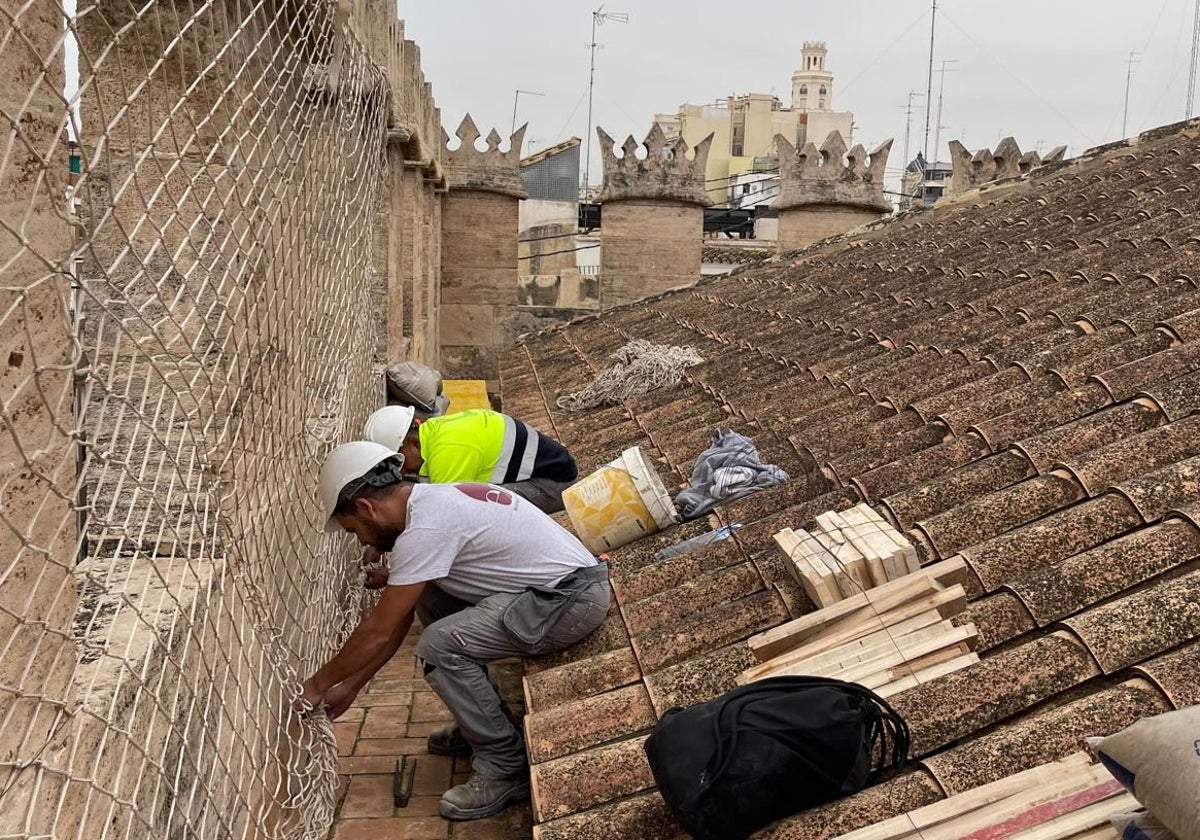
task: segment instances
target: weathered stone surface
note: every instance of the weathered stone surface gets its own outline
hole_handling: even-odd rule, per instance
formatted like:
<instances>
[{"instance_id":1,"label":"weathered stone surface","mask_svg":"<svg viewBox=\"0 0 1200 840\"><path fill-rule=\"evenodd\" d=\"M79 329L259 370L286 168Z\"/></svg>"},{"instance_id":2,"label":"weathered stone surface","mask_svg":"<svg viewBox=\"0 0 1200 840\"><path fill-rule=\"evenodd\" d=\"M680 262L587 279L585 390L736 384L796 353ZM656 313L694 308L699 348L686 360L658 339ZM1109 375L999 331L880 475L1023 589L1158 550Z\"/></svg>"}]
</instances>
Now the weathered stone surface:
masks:
<instances>
[{"instance_id":1,"label":"weathered stone surface","mask_svg":"<svg viewBox=\"0 0 1200 840\"><path fill-rule=\"evenodd\" d=\"M608 745L575 753L552 761L533 765L531 772L534 812L539 821L552 820L654 787L654 779L644 749L646 735Z\"/></svg>"},{"instance_id":2,"label":"weathered stone surface","mask_svg":"<svg viewBox=\"0 0 1200 840\"><path fill-rule=\"evenodd\" d=\"M623 157L617 158L614 151L615 141L601 128L597 128L604 172L604 183L599 199L602 204L616 201L639 200L658 200L679 202L700 207L710 206L712 202L705 188L705 170L712 134L698 143L689 160L687 144L681 137L668 143L659 124L654 123L642 145L646 151L645 159L637 156L638 143L630 135L623 144ZM609 207L604 208L604 224L607 229Z\"/></svg>"},{"instance_id":3,"label":"weathered stone surface","mask_svg":"<svg viewBox=\"0 0 1200 840\"><path fill-rule=\"evenodd\" d=\"M1170 519L1159 525L1141 529L1090 550L1034 570L1008 583L1008 587L1019 596L1041 626L1048 624L1137 585L1200 556L1200 533L1195 526L1182 520Z\"/></svg>"},{"instance_id":4,"label":"weathered stone surface","mask_svg":"<svg viewBox=\"0 0 1200 840\"><path fill-rule=\"evenodd\" d=\"M641 672L631 647L622 647L601 654L530 674L526 678L527 712L531 713L544 711L554 707L604 693L608 691L638 682L641 678Z\"/></svg>"},{"instance_id":5,"label":"weathered stone surface","mask_svg":"<svg viewBox=\"0 0 1200 840\"><path fill-rule=\"evenodd\" d=\"M908 723L912 734L912 756L925 755L949 743L1014 715L1052 696L1100 674L1089 651L1073 636L1063 633L1048 635L984 658L978 663L895 695L889 701Z\"/></svg>"},{"instance_id":6,"label":"weathered stone surface","mask_svg":"<svg viewBox=\"0 0 1200 840\"><path fill-rule=\"evenodd\" d=\"M1025 769L1060 759L1079 750L1084 738L1111 734L1142 718L1168 711L1170 706L1160 692L1144 680L1136 679L1094 693L1061 705L1041 709L1011 721L1004 727L964 742L938 755L926 758L921 763L932 773L947 795L951 796L983 785Z\"/></svg>"},{"instance_id":7,"label":"weathered stone surface","mask_svg":"<svg viewBox=\"0 0 1200 840\"><path fill-rule=\"evenodd\" d=\"M525 721L526 740L531 762L537 764L648 729L656 722L657 717L644 686L641 682L598 695L571 702L526 716Z\"/></svg>"},{"instance_id":8,"label":"weathered stone surface","mask_svg":"<svg viewBox=\"0 0 1200 840\"><path fill-rule=\"evenodd\" d=\"M1200 636L1200 570L1159 582L1065 620L1064 624L1079 636L1100 663L1105 673L1112 673L1163 652L1183 642Z\"/></svg>"}]
</instances>

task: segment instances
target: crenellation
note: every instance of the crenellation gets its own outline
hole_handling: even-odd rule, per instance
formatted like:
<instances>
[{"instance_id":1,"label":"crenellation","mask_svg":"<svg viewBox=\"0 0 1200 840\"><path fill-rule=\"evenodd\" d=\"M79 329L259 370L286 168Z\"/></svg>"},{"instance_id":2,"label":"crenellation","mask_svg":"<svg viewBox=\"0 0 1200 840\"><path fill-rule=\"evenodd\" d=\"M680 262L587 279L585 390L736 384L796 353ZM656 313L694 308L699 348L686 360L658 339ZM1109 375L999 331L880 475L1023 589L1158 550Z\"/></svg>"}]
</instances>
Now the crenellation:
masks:
<instances>
[{"instance_id":1,"label":"crenellation","mask_svg":"<svg viewBox=\"0 0 1200 840\"><path fill-rule=\"evenodd\" d=\"M682 137L668 141L659 123L654 123L642 144L647 154L643 159L637 155L639 143L630 134L622 146L623 155L619 159L615 154L615 141L601 128L597 128L603 163L604 183L599 199L601 203L633 199L661 199L679 201L706 207L713 203L706 190L705 173L708 153L713 137L711 133L694 146L692 158L687 157L688 145Z\"/></svg>"},{"instance_id":2,"label":"crenellation","mask_svg":"<svg viewBox=\"0 0 1200 840\"><path fill-rule=\"evenodd\" d=\"M949 145L953 170L953 176L947 191L948 196L958 196L989 183L1025 176L1044 165L1061 163L1065 158L1066 146L1057 146L1043 158L1036 150L1022 153L1014 138L1006 137L996 146L995 150L981 149L973 154L958 141L952 140Z\"/></svg>"},{"instance_id":3,"label":"crenellation","mask_svg":"<svg viewBox=\"0 0 1200 840\"><path fill-rule=\"evenodd\" d=\"M486 150L477 148L480 132L471 116L466 114L455 133L460 142L457 149L449 149L449 136L442 130L442 146L447 149L445 159L448 187L453 190L474 190L496 193L522 199L527 197L519 172L520 153L527 126L523 125L511 135L508 151L499 151L503 139L493 127L485 139Z\"/></svg>"},{"instance_id":4,"label":"crenellation","mask_svg":"<svg viewBox=\"0 0 1200 840\"><path fill-rule=\"evenodd\" d=\"M777 134L775 141L780 164L781 192L774 205L780 212L779 246L782 251L798 248L876 220L882 215L891 212L892 206L884 195L884 174L892 140L885 141L868 154L860 143L850 148L839 131L829 133L820 149L812 141L796 147L785 137Z\"/></svg>"}]
</instances>

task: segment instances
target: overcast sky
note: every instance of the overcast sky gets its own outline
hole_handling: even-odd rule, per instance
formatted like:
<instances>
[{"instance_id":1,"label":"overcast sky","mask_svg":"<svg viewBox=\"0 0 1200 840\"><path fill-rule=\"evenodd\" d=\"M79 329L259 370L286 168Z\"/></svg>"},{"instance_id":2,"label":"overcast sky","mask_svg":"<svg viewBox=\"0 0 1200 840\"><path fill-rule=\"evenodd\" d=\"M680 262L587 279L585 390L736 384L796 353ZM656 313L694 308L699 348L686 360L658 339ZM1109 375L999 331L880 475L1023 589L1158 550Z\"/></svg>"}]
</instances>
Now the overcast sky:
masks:
<instances>
[{"instance_id":1,"label":"overcast sky","mask_svg":"<svg viewBox=\"0 0 1200 840\"><path fill-rule=\"evenodd\" d=\"M896 139L889 165L901 163L907 92L926 90L931 11L929 0L758 0L754 2L699 0L612 0L607 8L629 13L628 24L608 23L598 29L594 121L620 140L630 133L642 139L656 112L673 112L681 102L706 103L733 93L774 93L789 103L791 73L799 66L802 41L825 40L830 48L826 66L835 74L835 108L854 111L857 140L868 146L890 137ZM999 137L1013 135L1023 150L1067 144L1072 154L1120 137L1129 51L1137 51L1128 110L1128 134L1184 118L1194 0L939 0L935 61L957 60L945 77L941 158L950 139L960 139L970 148L994 147ZM422 51L422 63L450 135L468 110L485 134L493 126L508 137L516 89L543 92L543 97L521 95L517 123L529 122L525 153L586 133L588 50L593 0L443 0L437 3L400 0L399 12ZM922 147L925 121L924 99L917 99L912 120L912 154ZM932 102L935 116L939 76L935 73Z\"/></svg>"}]
</instances>

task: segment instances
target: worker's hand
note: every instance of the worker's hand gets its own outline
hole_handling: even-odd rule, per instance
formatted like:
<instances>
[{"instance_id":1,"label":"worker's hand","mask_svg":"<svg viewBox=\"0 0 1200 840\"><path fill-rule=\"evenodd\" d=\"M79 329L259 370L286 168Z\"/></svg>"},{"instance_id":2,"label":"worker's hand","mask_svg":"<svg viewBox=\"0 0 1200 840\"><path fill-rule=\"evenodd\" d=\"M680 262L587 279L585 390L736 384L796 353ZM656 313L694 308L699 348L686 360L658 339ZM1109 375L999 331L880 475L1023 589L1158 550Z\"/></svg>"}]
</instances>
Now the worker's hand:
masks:
<instances>
[{"instance_id":1,"label":"worker's hand","mask_svg":"<svg viewBox=\"0 0 1200 840\"><path fill-rule=\"evenodd\" d=\"M377 566L364 569L365 576L364 587L373 590L381 589L387 585L389 574L389 569L385 566Z\"/></svg>"},{"instance_id":2,"label":"worker's hand","mask_svg":"<svg viewBox=\"0 0 1200 840\"><path fill-rule=\"evenodd\" d=\"M370 567L380 564L382 556L382 552L378 549L372 546L368 546L364 548L361 560L363 567Z\"/></svg>"},{"instance_id":3,"label":"worker's hand","mask_svg":"<svg viewBox=\"0 0 1200 840\"><path fill-rule=\"evenodd\" d=\"M306 714L320 708L324 705L326 695L315 688L310 681L306 681L302 686L302 690L294 705L295 709L302 714Z\"/></svg>"},{"instance_id":4,"label":"worker's hand","mask_svg":"<svg viewBox=\"0 0 1200 840\"><path fill-rule=\"evenodd\" d=\"M347 681L330 689L326 694L324 699L327 716L333 721L346 712L353 703L361 689L351 687Z\"/></svg>"}]
</instances>

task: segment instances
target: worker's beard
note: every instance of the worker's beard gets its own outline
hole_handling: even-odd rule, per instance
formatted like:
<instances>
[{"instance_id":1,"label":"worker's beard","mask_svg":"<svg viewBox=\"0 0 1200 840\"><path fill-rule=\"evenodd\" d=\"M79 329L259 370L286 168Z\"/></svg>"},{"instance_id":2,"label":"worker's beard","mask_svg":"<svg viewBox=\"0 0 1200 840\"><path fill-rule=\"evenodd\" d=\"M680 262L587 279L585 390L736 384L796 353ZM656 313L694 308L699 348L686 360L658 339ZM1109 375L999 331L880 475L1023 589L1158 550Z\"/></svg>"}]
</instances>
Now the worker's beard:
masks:
<instances>
[{"instance_id":1,"label":"worker's beard","mask_svg":"<svg viewBox=\"0 0 1200 840\"><path fill-rule=\"evenodd\" d=\"M373 524L368 527L367 544L382 552L388 552L392 550L396 541L402 531L391 527L378 526Z\"/></svg>"}]
</instances>

